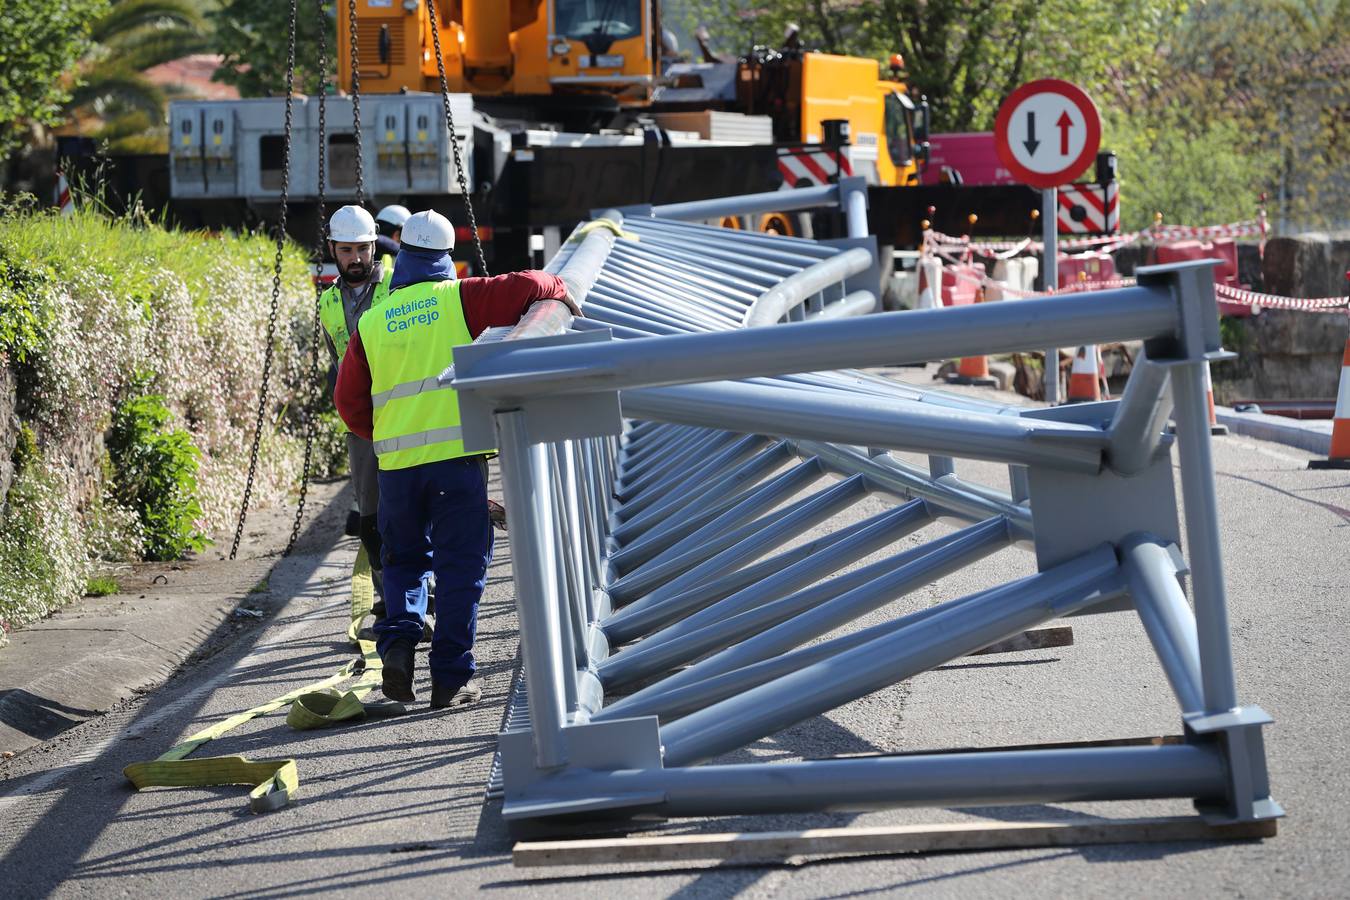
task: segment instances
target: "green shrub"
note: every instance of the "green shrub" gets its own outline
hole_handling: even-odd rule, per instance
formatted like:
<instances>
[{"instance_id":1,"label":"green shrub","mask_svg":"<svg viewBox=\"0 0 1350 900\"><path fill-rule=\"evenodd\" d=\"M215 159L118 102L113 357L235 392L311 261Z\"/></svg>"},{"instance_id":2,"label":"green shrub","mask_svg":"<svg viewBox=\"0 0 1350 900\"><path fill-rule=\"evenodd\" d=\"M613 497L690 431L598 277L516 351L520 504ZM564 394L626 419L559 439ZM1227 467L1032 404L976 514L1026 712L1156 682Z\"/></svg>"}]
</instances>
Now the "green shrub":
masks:
<instances>
[{"instance_id":1,"label":"green shrub","mask_svg":"<svg viewBox=\"0 0 1350 900\"><path fill-rule=\"evenodd\" d=\"M208 542L197 526L202 511L196 495L199 452L185 431L170 427L171 416L162 396L151 394L127 400L116 412L106 441L114 472L114 494L119 503L136 511L144 530L144 551L146 558L154 560L176 559L188 551L202 549Z\"/></svg>"},{"instance_id":2,"label":"green shrub","mask_svg":"<svg viewBox=\"0 0 1350 900\"><path fill-rule=\"evenodd\" d=\"M92 597L98 597L116 594L121 591L121 587L116 578L109 576L95 576L88 579L85 589L85 596Z\"/></svg>"}]
</instances>

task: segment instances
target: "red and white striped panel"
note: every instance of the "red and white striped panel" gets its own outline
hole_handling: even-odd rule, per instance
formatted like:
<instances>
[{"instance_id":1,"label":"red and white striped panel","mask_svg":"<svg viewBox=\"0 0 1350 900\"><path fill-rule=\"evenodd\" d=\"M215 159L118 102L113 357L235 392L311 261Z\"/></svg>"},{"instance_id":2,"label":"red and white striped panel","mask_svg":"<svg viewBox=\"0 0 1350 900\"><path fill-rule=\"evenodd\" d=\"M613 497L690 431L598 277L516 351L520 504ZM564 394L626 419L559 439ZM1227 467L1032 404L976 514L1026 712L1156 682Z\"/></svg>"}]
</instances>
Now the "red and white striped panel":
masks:
<instances>
[{"instance_id":1,"label":"red and white striped panel","mask_svg":"<svg viewBox=\"0 0 1350 900\"><path fill-rule=\"evenodd\" d=\"M64 173L60 169L56 170L57 182L54 194L55 205L59 210L61 215L70 215L74 213L74 204L69 185Z\"/></svg>"},{"instance_id":2,"label":"red and white striped panel","mask_svg":"<svg viewBox=\"0 0 1350 900\"><path fill-rule=\"evenodd\" d=\"M1064 234L1100 234L1115 233L1119 231L1118 185L1113 181L1104 187L1093 184L1071 184L1060 187L1058 191L1058 232ZM1075 216L1076 207L1083 211Z\"/></svg>"},{"instance_id":3,"label":"red and white striped panel","mask_svg":"<svg viewBox=\"0 0 1350 900\"><path fill-rule=\"evenodd\" d=\"M831 178L840 172L845 178L853 174L851 163L847 156L828 149L804 150L781 151L778 160L778 168L783 180L780 189L790 189L809 186L823 186L831 183Z\"/></svg>"}]
</instances>

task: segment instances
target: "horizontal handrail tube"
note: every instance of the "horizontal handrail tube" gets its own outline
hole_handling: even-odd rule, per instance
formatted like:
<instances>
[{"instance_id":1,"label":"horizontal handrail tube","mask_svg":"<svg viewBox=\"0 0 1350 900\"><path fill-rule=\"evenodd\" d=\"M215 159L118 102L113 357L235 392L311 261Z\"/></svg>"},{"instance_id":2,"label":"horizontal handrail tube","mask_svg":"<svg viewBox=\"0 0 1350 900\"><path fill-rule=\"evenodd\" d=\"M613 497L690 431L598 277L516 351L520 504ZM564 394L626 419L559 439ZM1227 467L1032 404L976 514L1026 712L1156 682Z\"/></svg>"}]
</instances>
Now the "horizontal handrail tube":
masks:
<instances>
[{"instance_id":1,"label":"horizontal handrail tube","mask_svg":"<svg viewBox=\"0 0 1350 900\"><path fill-rule=\"evenodd\" d=\"M786 278L759 296L745 313L743 324L748 327L774 324L791 309L816 293L868 269L872 264L872 255L862 248L854 248L821 261Z\"/></svg>"},{"instance_id":2,"label":"horizontal handrail tube","mask_svg":"<svg viewBox=\"0 0 1350 900\"><path fill-rule=\"evenodd\" d=\"M837 301L830 301L820 310L808 314L806 321L815 321L851 317L865 315L873 311L877 305L876 296L869 291L861 290L852 292Z\"/></svg>"},{"instance_id":3,"label":"horizontal handrail tube","mask_svg":"<svg viewBox=\"0 0 1350 900\"><path fill-rule=\"evenodd\" d=\"M721 198L660 205L652 208L651 213L654 217L694 221L716 218L727 215L747 215L761 213L793 211L838 205L841 197L840 185L827 185L818 187L773 191L727 198Z\"/></svg>"},{"instance_id":4,"label":"horizontal handrail tube","mask_svg":"<svg viewBox=\"0 0 1350 900\"><path fill-rule=\"evenodd\" d=\"M823 811L848 812L915 806L970 806L1178 798L1222 800L1226 794L1224 756L1216 746L1178 745L944 753L759 764L711 765L694 768L603 772L579 771L544 779L531 785L522 800L534 797L582 802L595 796L660 795L662 799L645 807L650 811L672 816L709 816ZM514 819L509 802L504 816Z\"/></svg>"},{"instance_id":5,"label":"horizontal handrail tube","mask_svg":"<svg viewBox=\"0 0 1350 900\"><path fill-rule=\"evenodd\" d=\"M472 373L457 378L454 387L501 399L602 391L911 362L1032 349L1048 345L1068 346L1171 336L1179 329L1179 306L1167 286L1145 285L1098 292L959 307L879 314L871 316L651 339L540 348L520 346L476 364Z\"/></svg>"},{"instance_id":6,"label":"horizontal handrail tube","mask_svg":"<svg viewBox=\"0 0 1350 900\"><path fill-rule=\"evenodd\" d=\"M683 385L625 391L620 398L626 415L727 429L744 429L750 424L757 432L791 439L825 441L923 453L938 453L997 462L1039 466L1095 474L1100 471L1105 433L1089 426L951 410L903 400L887 401L872 397L847 398L737 383Z\"/></svg>"}]
</instances>

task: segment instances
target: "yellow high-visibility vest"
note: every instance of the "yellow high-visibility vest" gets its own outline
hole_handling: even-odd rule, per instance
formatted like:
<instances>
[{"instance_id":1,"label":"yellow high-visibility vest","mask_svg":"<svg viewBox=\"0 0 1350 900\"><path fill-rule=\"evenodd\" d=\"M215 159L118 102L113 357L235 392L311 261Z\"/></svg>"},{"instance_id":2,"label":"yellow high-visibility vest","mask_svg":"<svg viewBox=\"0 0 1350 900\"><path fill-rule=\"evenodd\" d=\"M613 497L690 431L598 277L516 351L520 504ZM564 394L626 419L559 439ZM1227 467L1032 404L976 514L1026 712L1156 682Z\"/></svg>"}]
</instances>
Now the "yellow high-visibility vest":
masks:
<instances>
[{"instance_id":1,"label":"yellow high-visibility vest","mask_svg":"<svg viewBox=\"0 0 1350 900\"><path fill-rule=\"evenodd\" d=\"M453 347L473 343L461 306L458 280L415 284L395 290L378 309L374 308L359 321L359 332L372 376L373 440L380 470L398 469L470 455L463 447L458 399L448 384L441 384L438 377L453 361Z\"/></svg>"},{"instance_id":2,"label":"yellow high-visibility vest","mask_svg":"<svg viewBox=\"0 0 1350 900\"><path fill-rule=\"evenodd\" d=\"M350 339L338 281L336 280L320 295L320 321L335 347L339 363L345 354ZM393 273L393 265L383 266L381 281L375 287L370 306L372 308L382 303L388 296L390 283Z\"/></svg>"}]
</instances>

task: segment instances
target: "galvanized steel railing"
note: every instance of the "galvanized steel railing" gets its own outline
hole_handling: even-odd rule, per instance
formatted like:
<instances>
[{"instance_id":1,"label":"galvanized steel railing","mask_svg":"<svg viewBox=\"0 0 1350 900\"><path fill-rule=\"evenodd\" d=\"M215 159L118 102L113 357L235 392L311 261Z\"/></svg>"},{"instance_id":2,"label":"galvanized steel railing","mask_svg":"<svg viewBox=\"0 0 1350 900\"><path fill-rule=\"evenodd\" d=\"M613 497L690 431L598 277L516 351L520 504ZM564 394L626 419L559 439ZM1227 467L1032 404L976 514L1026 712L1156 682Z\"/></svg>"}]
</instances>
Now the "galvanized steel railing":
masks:
<instances>
[{"instance_id":1,"label":"galvanized steel railing","mask_svg":"<svg viewBox=\"0 0 1350 900\"><path fill-rule=\"evenodd\" d=\"M1278 816L1266 782L1259 708L1237 707L1217 527L1202 364L1220 353L1210 269L1196 265L1141 270L1137 288L954 309L855 317L874 304L848 281L869 269L872 258L853 241L832 246L673 221L659 210L604 214L605 224L581 228L550 264L584 303L587 318L570 324L561 304L540 304L512 334L457 351L455 368L468 446L499 447L513 552L524 667L494 777L508 820L607 815L700 815L912 805L1189 797L1222 819ZM732 765L702 764L812 716L1061 616L1130 608L1138 612L1180 705L1188 740L1175 746L1091 747ZM1058 345L1144 339L1147 348L1121 401L1033 411L915 389L855 368ZM818 643L824 636L1012 543L1035 550L1039 573ZM802 536L873 494L891 497L893 507L801 544ZM964 480L955 472L957 457L1007 464L1011 492ZM1166 421L1174 416L1190 561L1182 560ZM697 219L757 209L769 200L752 197L676 208L678 216ZM857 193L844 186L789 194L787 203L835 203L856 213ZM957 528L900 551L897 541L938 521ZM891 449L928 454L927 469L893 457ZM883 560L836 575L887 547ZM1194 614L1179 578L1190 572Z\"/></svg>"}]
</instances>

